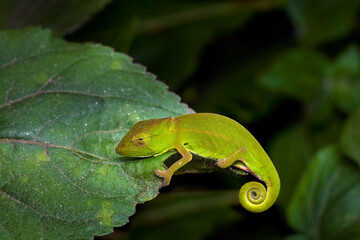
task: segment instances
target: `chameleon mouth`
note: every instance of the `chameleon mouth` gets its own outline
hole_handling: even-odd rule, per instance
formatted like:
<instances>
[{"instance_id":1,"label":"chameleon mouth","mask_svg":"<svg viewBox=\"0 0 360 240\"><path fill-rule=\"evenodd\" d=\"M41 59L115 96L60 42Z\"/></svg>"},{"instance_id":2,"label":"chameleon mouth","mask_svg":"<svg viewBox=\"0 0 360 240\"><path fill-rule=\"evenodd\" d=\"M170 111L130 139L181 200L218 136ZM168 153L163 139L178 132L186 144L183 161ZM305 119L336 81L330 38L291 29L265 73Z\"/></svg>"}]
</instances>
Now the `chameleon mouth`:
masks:
<instances>
[{"instance_id":1,"label":"chameleon mouth","mask_svg":"<svg viewBox=\"0 0 360 240\"><path fill-rule=\"evenodd\" d=\"M124 145L120 143L119 143L116 148L115 150L117 151L115 152L121 155L125 152L123 151L124 149Z\"/></svg>"},{"instance_id":2,"label":"chameleon mouth","mask_svg":"<svg viewBox=\"0 0 360 240\"><path fill-rule=\"evenodd\" d=\"M119 143L116 148L115 150L117 154L119 154L123 156L130 157L144 157L151 156L143 153L144 152L139 152L139 148L138 147L126 145L122 143Z\"/></svg>"}]
</instances>

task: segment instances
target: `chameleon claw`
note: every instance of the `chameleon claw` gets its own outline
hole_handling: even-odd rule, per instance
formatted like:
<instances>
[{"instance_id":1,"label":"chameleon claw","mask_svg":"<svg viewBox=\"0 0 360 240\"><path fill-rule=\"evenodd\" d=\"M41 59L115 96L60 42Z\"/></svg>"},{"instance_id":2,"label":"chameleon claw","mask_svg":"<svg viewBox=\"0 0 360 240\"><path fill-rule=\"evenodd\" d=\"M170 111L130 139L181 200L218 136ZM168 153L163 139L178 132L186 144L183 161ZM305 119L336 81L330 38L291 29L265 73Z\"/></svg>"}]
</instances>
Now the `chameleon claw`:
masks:
<instances>
[{"instance_id":1,"label":"chameleon claw","mask_svg":"<svg viewBox=\"0 0 360 240\"><path fill-rule=\"evenodd\" d=\"M163 186L168 186L170 183L171 178L172 174L167 170L164 171L162 170L157 169L154 171L157 176L162 178L164 179L163 184Z\"/></svg>"}]
</instances>

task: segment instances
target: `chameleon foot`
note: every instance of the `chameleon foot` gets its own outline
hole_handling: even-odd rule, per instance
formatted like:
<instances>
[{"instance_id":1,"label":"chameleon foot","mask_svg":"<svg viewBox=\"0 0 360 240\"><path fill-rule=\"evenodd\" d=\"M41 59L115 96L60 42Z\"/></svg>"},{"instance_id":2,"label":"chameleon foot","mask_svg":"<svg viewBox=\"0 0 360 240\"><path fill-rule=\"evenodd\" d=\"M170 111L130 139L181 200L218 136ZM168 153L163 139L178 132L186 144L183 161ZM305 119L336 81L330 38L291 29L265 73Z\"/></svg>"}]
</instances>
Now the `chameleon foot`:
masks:
<instances>
[{"instance_id":1,"label":"chameleon foot","mask_svg":"<svg viewBox=\"0 0 360 240\"><path fill-rule=\"evenodd\" d=\"M245 159L244 158L246 159L246 154L249 154L246 148L244 146L237 151L225 159L219 159L216 163L217 166L221 168L226 168L234 165L235 161L236 163L236 167L243 169L247 168L245 164L243 163L239 163L241 162Z\"/></svg>"},{"instance_id":2,"label":"chameleon foot","mask_svg":"<svg viewBox=\"0 0 360 240\"><path fill-rule=\"evenodd\" d=\"M162 170L157 169L154 171L157 176L162 178L164 179L163 184L163 186L168 186L170 184L171 176L172 178L172 173L167 170L164 171Z\"/></svg>"},{"instance_id":3,"label":"chameleon foot","mask_svg":"<svg viewBox=\"0 0 360 240\"><path fill-rule=\"evenodd\" d=\"M237 161L233 163L231 164L233 165L230 165L231 166L238 168L246 172L249 172L249 168L242 162L241 161ZM225 168L229 167L229 164L229 163L228 159L220 159L214 164L217 166L221 168Z\"/></svg>"}]
</instances>

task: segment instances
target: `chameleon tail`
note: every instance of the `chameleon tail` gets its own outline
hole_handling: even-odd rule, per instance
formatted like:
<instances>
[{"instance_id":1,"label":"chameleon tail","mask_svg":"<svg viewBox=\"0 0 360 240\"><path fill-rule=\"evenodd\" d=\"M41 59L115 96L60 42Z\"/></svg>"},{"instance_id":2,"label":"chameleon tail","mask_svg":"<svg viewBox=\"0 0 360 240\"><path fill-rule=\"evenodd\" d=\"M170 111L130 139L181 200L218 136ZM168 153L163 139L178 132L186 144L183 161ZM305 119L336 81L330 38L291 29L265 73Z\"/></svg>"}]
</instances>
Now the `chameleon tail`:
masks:
<instances>
[{"instance_id":1,"label":"chameleon tail","mask_svg":"<svg viewBox=\"0 0 360 240\"><path fill-rule=\"evenodd\" d=\"M266 184L267 188L262 184L258 182L253 181L247 183L242 186L239 192L239 200L242 206L249 211L257 213L262 212L268 209L273 205L277 198L279 194L280 188L280 179L275 169L275 174L270 179L264 180Z\"/></svg>"}]
</instances>

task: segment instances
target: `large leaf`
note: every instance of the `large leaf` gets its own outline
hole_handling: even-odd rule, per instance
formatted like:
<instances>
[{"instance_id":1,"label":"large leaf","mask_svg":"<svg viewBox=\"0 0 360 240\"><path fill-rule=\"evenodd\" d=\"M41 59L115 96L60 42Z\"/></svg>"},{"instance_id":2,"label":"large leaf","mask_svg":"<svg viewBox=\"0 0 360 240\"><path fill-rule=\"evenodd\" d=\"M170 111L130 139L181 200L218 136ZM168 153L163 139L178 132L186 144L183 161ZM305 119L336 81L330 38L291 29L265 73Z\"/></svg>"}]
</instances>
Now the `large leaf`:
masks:
<instances>
[{"instance_id":1,"label":"large leaf","mask_svg":"<svg viewBox=\"0 0 360 240\"><path fill-rule=\"evenodd\" d=\"M53 1L31 0L2 0L0 3L0 28L19 28L34 25L41 25L53 29L57 35L63 35L73 31L76 29L86 21L94 14L105 6L111 0L103 0L77 1L71 0Z\"/></svg>"},{"instance_id":2,"label":"large leaf","mask_svg":"<svg viewBox=\"0 0 360 240\"><path fill-rule=\"evenodd\" d=\"M340 142L341 148L344 153L355 161L358 165L360 168L360 107L352 112L346 122L341 135Z\"/></svg>"},{"instance_id":3,"label":"large leaf","mask_svg":"<svg viewBox=\"0 0 360 240\"><path fill-rule=\"evenodd\" d=\"M356 0L328 0L324 1L310 0L288 0L288 13L296 28L299 38L304 42L308 44L317 44L340 37L348 32L355 25L357 13L360 5L360 1Z\"/></svg>"},{"instance_id":4,"label":"large leaf","mask_svg":"<svg viewBox=\"0 0 360 240\"><path fill-rule=\"evenodd\" d=\"M297 188L287 211L288 220L291 226L298 231L308 236L312 239L360 239L360 206L359 202L360 196L360 175L358 170L346 164L342 159L337 148L331 146L321 149L313 160L303 177Z\"/></svg>"},{"instance_id":5,"label":"large leaf","mask_svg":"<svg viewBox=\"0 0 360 240\"><path fill-rule=\"evenodd\" d=\"M155 198L163 181L154 175L154 169L164 168L162 163L171 153L156 157L131 161L116 154L114 149L117 143L130 127L139 120L180 115L190 112L188 108L180 103L177 96L167 91L166 86L155 80L154 76L145 72L144 67L132 63L128 56L114 52L109 48L98 45L84 44L71 44L52 37L50 32L34 28L24 30L0 32L0 170L0 237L10 239L91 239L95 235L101 235L110 232L114 226L120 226L128 222L128 217L134 213L136 204Z\"/></svg>"}]
</instances>

